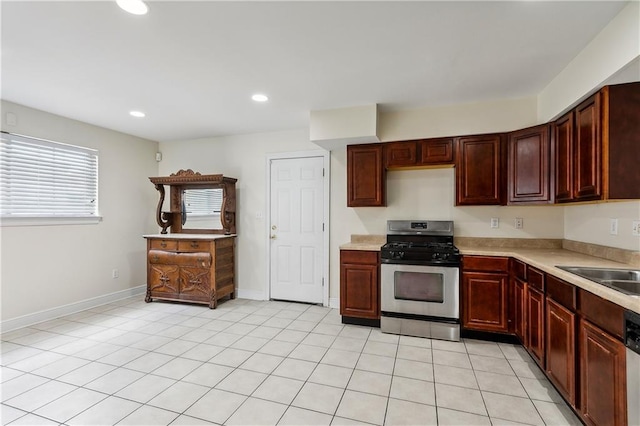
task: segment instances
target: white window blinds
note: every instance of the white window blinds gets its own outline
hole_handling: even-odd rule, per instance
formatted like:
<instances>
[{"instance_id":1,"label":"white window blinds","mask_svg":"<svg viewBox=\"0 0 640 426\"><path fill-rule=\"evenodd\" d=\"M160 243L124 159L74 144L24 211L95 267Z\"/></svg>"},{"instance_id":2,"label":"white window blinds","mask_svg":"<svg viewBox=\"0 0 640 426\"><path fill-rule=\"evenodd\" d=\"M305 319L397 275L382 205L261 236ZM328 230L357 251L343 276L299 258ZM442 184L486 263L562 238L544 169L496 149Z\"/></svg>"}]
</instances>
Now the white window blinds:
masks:
<instances>
[{"instance_id":1,"label":"white window blinds","mask_svg":"<svg viewBox=\"0 0 640 426\"><path fill-rule=\"evenodd\" d=\"M2 132L0 144L0 217L6 218L13 217L98 217L98 151L90 149Z\"/></svg>"},{"instance_id":2,"label":"white window blinds","mask_svg":"<svg viewBox=\"0 0 640 426\"><path fill-rule=\"evenodd\" d=\"M184 197L185 209L189 216L209 216L217 214L220 214L223 197L223 193L222 189L210 189L187 190Z\"/></svg>"}]
</instances>

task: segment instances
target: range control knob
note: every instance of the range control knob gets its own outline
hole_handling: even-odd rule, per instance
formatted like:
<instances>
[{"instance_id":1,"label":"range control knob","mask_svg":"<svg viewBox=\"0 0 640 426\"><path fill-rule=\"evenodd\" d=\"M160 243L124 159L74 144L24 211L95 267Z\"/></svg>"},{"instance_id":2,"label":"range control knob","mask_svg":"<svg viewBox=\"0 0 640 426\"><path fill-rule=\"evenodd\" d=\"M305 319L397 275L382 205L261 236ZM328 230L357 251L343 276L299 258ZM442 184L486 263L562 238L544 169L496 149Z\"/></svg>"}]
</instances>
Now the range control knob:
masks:
<instances>
[{"instance_id":1,"label":"range control knob","mask_svg":"<svg viewBox=\"0 0 640 426\"><path fill-rule=\"evenodd\" d=\"M391 251L390 254L392 259L403 259L405 254L405 252L401 251Z\"/></svg>"}]
</instances>

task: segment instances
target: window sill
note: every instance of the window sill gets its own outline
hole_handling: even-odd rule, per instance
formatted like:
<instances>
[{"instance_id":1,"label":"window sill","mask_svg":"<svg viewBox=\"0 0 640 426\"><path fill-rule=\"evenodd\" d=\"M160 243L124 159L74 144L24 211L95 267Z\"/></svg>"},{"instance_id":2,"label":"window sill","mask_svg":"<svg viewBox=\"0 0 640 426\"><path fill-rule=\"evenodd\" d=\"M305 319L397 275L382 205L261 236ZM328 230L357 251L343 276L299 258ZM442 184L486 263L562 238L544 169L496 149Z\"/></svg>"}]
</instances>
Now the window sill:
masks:
<instances>
[{"instance_id":1,"label":"window sill","mask_svg":"<svg viewBox=\"0 0 640 426\"><path fill-rule=\"evenodd\" d=\"M50 226L69 225L88 225L97 224L102 220L102 216L93 216L91 217L0 217L0 227Z\"/></svg>"}]
</instances>

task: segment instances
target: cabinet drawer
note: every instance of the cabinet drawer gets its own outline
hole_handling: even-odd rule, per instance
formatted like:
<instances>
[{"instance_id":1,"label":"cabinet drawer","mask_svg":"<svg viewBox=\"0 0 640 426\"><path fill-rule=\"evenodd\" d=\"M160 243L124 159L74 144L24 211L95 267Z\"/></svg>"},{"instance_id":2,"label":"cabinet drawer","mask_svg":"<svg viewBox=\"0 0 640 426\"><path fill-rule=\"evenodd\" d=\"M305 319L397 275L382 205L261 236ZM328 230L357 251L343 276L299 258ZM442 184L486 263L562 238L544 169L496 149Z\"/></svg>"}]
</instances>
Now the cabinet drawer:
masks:
<instances>
[{"instance_id":1,"label":"cabinet drawer","mask_svg":"<svg viewBox=\"0 0 640 426\"><path fill-rule=\"evenodd\" d=\"M148 262L151 264L157 264L174 265L188 267L207 268L211 268L211 257L210 253L203 252L189 253L180 253L157 250L150 250L148 254Z\"/></svg>"},{"instance_id":2,"label":"cabinet drawer","mask_svg":"<svg viewBox=\"0 0 640 426\"><path fill-rule=\"evenodd\" d=\"M601 298L585 290L579 289L578 304L580 313L590 321L600 327L604 330L614 335L619 339L622 340L624 332L624 308Z\"/></svg>"},{"instance_id":3,"label":"cabinet drawer","mask_svg":"<svg viewBox=\"0 0 640 426\"><path fill-rule=\"evenodd\" d=\"M526 275L527 277L527 281L530 286L535 288L544 293L545 285L545 280L544 273L532 267L527 265L527 271Z\"/></svg>"},{"instance_id":4,"label":"cabinet drawer","mask_svg":"<svg viewBox=\"0 0 640 426\"><path fill-rule=\"evenodd\" d=\"M548 296L561 305L575 312L577 305L577 294L576 287L553 276L547 275L546 292Z\"/></svg>"},{"instance_id":5,"label":"cabinet drawer","mask_svg":"<svg viewBox=\"0 0 640 426\"><path fill-rule=\"evenodd\" d=\"M526 264L518 260L514 259L512 259L511 270L514 276L519 279L523 281L526 281Z\"/></svg>"},{"instance_id":6,"label":"cabinet drawer","mask_svg":"<svg viewBox=\"0 0 640 426\"><path fill-rule=\"evenodd\" d=\"M154 250L177 250L178 246L178 240L158 239L149 239L150 249Z\"/></svg>"},{"instance_id":7,"label":"cabinet drawer","mask_svg":"<svg viewBox=\"0 0 640 426\"><path fill-rule=\"evenodd\" d=\"M493 271L507 273L509 270L509 258L482 256L463 256L463 270L486 271Z\"/></svg>"},{"instance_id":8,"label":"cabinet drawer","mask_svg":"<svg viewBox=\"0 0 640 426\"><path fill-rule=\"evenodd\" d=\"M183 252L198 252L209 251L210 247L210 242L201 240L178 240L178 251Z\"/></svg>"},{"instance_id":9,"label":"cabinet drawer","mask_svg":"<svg viewBox=\"0 0 640 426\"><path fill-rule=\"evenodd\" d=\"M361 264L376 265L378 262L379 252L371 251L345 250L340 251L340 262L344 264Z\"/></svg>"}]
</instances>

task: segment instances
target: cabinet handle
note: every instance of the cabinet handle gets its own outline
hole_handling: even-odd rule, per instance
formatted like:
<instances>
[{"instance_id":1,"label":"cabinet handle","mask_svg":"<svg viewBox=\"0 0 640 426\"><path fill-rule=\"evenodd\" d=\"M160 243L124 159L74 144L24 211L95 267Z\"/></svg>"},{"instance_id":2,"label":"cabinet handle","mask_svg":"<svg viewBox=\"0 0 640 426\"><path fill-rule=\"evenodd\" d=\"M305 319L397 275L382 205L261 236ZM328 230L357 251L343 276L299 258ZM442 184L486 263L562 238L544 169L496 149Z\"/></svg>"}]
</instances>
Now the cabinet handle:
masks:
<instances>
[{"instance_id":1,"label":"cabinet handle","mask_svg":"<svg viewBox=\"0 0 640 426\"><path fill-rule=\"evenodd\" d=\"M166 248L167 247L167 243L165 241L161 241L160 245L162 248Z\"/></svg>"},{"instance_id":2,"label":"cabinet handle","mask_svg":"<svg viewBox=\"0 0 640 426\"><path fill-rule=\"evenodd\" d=\"M190 244L191 248L197 248L199 247L199 243L195 241L192 241Z\"/></svg>"}]
</instances>

